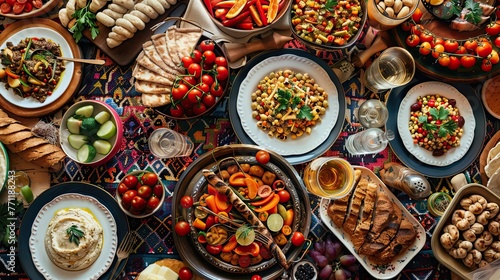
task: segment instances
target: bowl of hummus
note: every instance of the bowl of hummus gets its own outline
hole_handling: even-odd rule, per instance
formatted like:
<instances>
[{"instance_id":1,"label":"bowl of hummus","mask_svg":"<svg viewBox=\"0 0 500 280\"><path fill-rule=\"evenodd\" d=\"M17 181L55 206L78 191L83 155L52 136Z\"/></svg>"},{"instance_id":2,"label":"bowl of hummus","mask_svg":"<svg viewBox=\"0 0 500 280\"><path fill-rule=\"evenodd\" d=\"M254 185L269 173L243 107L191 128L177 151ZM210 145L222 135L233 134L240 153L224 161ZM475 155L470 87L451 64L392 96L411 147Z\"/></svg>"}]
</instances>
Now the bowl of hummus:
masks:
<instances>
[{"instance_id":1,"label":"bowl of hummus","mask_svg":"<svg viewBox=\"0 0 500 280\"><path fill-rule=\"evenodd\" d=\"M5 147L1 142L0 145L0 191L3 190L3 189L6 184L8 179L9 163L9 159L7 151Z\"/></svg>"},{"instance_id":2,"label":"bowl of hummus","mask_svg":"<svg viewBox=\"0 0 500 280\"><path fill-rule=\"evenodd\" d=\"M98 221L94 218L93 214L85 209L77 208L65 208L56 212L48 226L44 241L46 252L52 262L62 269L72 271L85 269L94 263L101 253L103 244L103 230Z\"/></svg>"}]
</instances>

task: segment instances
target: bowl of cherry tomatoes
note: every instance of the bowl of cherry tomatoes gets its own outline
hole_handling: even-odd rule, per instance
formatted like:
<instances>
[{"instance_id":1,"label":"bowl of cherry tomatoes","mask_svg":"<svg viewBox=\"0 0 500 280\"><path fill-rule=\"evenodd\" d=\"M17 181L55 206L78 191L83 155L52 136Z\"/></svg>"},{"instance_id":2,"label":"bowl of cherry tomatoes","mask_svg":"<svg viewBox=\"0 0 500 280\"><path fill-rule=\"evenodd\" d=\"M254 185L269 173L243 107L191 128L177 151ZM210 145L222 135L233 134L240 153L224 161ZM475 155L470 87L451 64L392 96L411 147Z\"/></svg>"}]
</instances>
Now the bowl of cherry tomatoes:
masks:
<instances>
[{"instance_id":1,"label":"bowl of cherry tomatoes","mask_svg":"<svg viewBox=\"0 0 500 280\"><path fill-rule=\"evenodd\" d=\"M153 214L161 208L165 198L165 189L158 175L152 172L143 170L136 170L126 175L120 182L116 191L115 197L120 207L125 214L134 218L144 218Z\"/></svg>"},{"instance_id":2,"label":"bowl of cherry tomatoes","mask_svg":"<svg viewBox=\"0 0 500 280\"><path fill-rule=\"evenodd\" d=\"M54 0L4 0L0 6L0 15L6 17L17 20L37 17L46 13L54 8L60 1Z\"/></svg>"},{"instance_id":3,"label":"bowl of cherry tomatoes","mask_svg":"<svg viewBox=\"0 0 500 280\"><path fill-rule=\"evenodd\" d=\"M157 112L170 118L175 119L190 119L200 117L214 110L226 93L229 85L229 77L230 73L225 54L220 46L208 37L202 36L193 52L191 56L182 57L182 74L177 76L172 86L170 97L171 103L165 106L156 108Z\"/></svg>"}]
</instances>

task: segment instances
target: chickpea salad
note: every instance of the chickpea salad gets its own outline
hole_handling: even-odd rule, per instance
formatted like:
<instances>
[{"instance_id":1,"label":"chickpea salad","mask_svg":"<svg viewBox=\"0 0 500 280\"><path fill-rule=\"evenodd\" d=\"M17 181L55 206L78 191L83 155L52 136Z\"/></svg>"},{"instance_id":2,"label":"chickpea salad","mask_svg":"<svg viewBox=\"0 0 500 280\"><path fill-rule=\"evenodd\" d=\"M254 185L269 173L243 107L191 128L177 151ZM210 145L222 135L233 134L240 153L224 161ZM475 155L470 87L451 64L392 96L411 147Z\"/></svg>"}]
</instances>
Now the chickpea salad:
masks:
<instances>
[{"instance_id":1,"label":"chickpea salad","mask_svg":"<svg viewBox=\"0 0 500 280\"><path fill-rule=\"evenodd\" d=\"M328 107L328 93L319 85L315 81L308 73L298 73L291 70L281 70L271 72L261 80L257 86L257 90L252 93L251 100L252 118L257 119L257 126L261 129L267 132L268 136L282 140L291 139L296 139L304 135L310 134L314 126L320 122Z\"/></svg>"},{"instance_id":2,"label":"chickpea salad","mask_svg":"<svg viewBox=\"0 0 500 280\"><path fill-rule=\"evenodd\" d=\"M410 118L408 127L414 144L432 152L432 156L441 156L445 154L451 149L460 145L460 141L464 131L463 128L465 120L456 106L456 100L443 97L438 94L432 95L419 96L416 101L411 106Z\"/></svg>"}]
</instances>

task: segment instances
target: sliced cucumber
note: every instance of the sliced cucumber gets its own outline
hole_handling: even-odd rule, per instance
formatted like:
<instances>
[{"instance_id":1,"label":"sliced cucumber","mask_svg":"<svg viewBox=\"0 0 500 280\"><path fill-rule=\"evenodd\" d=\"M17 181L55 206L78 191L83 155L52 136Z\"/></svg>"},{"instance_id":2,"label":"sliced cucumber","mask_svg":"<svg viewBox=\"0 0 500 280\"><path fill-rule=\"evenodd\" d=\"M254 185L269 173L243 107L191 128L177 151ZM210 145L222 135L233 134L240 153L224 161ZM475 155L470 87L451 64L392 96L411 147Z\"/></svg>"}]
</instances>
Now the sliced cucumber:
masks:
<instances>
[{"instance_id":1,"label":"sliced cucumber","mask_svg":"<svg viewBox=\"0 0 500 280\"><path fill-rule=\"evenodd\" d=\"M283 226L284 222L283 218L280 214L276 213L269 215L268 219L267 220L267 226L271 232L279 232Z\"/></svg>"},{"instance_id":2,"label":"sliced cucumber","mask_svg":"<svg viewBox=\"0 0 500 280\"><path fill-rule=\"evenodd\" d=\"M99 139L99 140L94 141L93 145L97 153L104 155L108 154L111 151L112 145L106 140Z\"/></svg>"},{"instance_id":3,"label":"sliced cucumber","mask_svg":"<svg viewBox=\"0 0 500 280\"><path fill-rule=\"evenodd\" d=\"M70 133L74 134L78 134L80 133L80 129L82 121L73 117L69 117L66 123L66 125Z\"/></svg>"},{"instance_id":4,"label":"sliced cucumber","mask_svg":"<svg viewBox=\"0 0 500 280\"><path fill-rule=\"evenodd\" d=\"M103 124L107 121L109 120L111 115L106 111L101 111L94 117L97 122L102 125Z\"/></svg>"},{"instance_id":5,"label":"sliced cucumber","mask_svg":"<svg viewBox=\"0 0 500 280\"><path fill-rule=\"evenodd\" d=\"M110 120L109 120L102 124L101 126L97 132L97 136L100 138L107 140L111 139L116 133L117 129L114 123Z\"/></svg>"},{"instance_id":6,"label":"sliced cucumber","mask_svg":"<svg viewBox=\"0 0 500 280\"><path fill-rule=\"evenodd\" d=\"M95 158L96 154L96 150L93 146L88 144L84 144L80 149L78 149L77 155L77 159L81 162L86 162L84 163L90 162Z\"/></svg>"},{"instance_id":7,"label":"sliced cucumber","mask_svg":"<svg viewBox=\"0 0 500 280\"><path fill-rule=\"evenodd\" d=\"M76 115L84 116L84 117L88 118L92 116L94 110L94 106L92 105L85 105L87 106L83 106L77 109L75 112Z\"/></svg>"},{"instance_id":8,"label":"sliced cucumber","mask_svg":"<svg viewBox=\"0 0 500 280\"><path fill-rule=\"evenodd\" d=\"M83 145L88 143L88 137L84 135L76 134L70 134L68 137L68 141L71 146L76 149L80 149Z\"/></svg>"}]
</instances>

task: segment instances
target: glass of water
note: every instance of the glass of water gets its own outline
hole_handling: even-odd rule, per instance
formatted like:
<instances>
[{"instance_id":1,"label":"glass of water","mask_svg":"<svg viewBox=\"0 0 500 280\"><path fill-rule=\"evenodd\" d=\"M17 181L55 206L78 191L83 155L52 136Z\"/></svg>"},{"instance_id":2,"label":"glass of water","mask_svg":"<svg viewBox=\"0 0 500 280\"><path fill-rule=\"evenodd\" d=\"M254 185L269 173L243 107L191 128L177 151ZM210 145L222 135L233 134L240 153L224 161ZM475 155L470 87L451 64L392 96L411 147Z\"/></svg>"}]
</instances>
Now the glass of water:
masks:
<instances>
[{"instance_id":1,"label":"glass of water","mask_svg":"<svg viewBox=\"0 0 500 280\"><path fill-rule=\"evenodd\" d=\"M153 131L148 140L149 148L154 155L159 158L168 158L188 156L192 153L194 146L193 142L189 137L171 129L167 128L160 128Z\"/></svg>"},{"instance_id":2,"label":"glass of water","mask_svg":"<svg viewBox=\"0 0 500 280\"><path fill-rule=\"evenodd\" d=\"M382 52L380 56L374 60L372 64L367 68L363 77L362 78L362 82L366 88L373 92L378 92L383 91L404 85L411 81L415 72L415 61L409 52L403 48L399 47L391 47Z\"/></svg>"}]
</instances>

